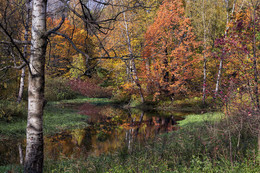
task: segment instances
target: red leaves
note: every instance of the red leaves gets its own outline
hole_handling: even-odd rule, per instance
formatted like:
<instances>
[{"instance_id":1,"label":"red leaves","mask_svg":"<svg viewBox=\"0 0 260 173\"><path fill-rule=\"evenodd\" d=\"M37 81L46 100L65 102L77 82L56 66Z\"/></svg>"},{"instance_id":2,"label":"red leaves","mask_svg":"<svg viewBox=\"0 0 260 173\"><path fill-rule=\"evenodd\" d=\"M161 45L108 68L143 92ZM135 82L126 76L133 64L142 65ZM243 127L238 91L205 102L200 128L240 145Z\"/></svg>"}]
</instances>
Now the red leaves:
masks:
<instances>
[{"instance_id":1,"label":"red leaves","mask_svg":"<svg viewBox=\"0 0 260 173\"><path fill-rule=\"evenodd\" d=\"M74 79L76 80L71 80L69 83L71 87L74 91L76 91L85 96L89 97L98 98L107 97L111 97L112 93L113 92L109 89L101 87L94 81L90 80L86 80Z\"/></svg>"}]
</instances>

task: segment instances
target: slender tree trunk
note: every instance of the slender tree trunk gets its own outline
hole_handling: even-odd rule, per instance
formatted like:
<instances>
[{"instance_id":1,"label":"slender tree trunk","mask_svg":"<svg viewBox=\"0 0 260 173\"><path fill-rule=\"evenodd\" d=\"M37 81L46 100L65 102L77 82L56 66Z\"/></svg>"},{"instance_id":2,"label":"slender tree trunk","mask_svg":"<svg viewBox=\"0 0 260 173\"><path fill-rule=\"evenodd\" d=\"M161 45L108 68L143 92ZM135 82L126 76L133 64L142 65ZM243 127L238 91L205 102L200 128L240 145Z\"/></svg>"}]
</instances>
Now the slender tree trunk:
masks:
<instances>
[{"instance_id":1,"label":"slender tree trunk","mask_svg":"<svg viewBox=\"0 0 260 173\"><path fill-rule=\"evenodd\" d=\"M132 80L137 86L138 87L141 99L141 102L144 103L144 98L141 86L139 80L137 73L137 70L135 64L133 52L132 48L131 43L128 27L128 25L126 21L126 17L124 12L123 14L124 20L124 24L127 38L126 39L126 40L128 46L128 50L130 54L130 64L129 62L130 70L130 76Z\"/></svg>"},{"instance_id":2,"label":"slender tree trunk","mask_svg":"<svg viewBox=\"0 0 260 173\"><path fill-rule=\"evenodd\" d=\"M26 16L25 27L24 40L27 41L28 41L29 28L29 24L30 8L30 1L32 0L26 0ZM24 89L25 77L26 66L22 68L20 83L19 92L18 96L17 101L19 104L22 100L23 93ZM27 49L27 44L25 44L24 47L24 53L23 53L25 58L27 59L28 54Z\"/></svg>"},{"instance_id":3,"label":"slender tree trunk","mask_svg":"<svg viewBox=\"0 0 260 173\"><path fill-rule=\"evenodd\" d=\"M129 74L130 78L130 82L133 83L134 83L134 82L133 78L134 80L133 75L133 69L132 58L130 58L129 63L129 72L130 76ZM132 54L131 55L132 57Z\"/></svg>"},{"instance_id":4,"label":"slender tree trunk","mask_svg":"<svg viewBox=\"0 0 260 173\"><path fill-rule=\"evenodd\" d=\"M222 71L223 67L223 57L222 59L221 57L220 62L218 73L216 84L215 93L215 97L213 98L216 98L218 94L220 84Z\"/></svg>"},{"instance_id":5,"label":"slender tree trunk","mask_svg":"<svg viewBox=\"0 0 260 173\"><path fill-rule=\"evenodd\" d=\"M32 17L32 41L30 63L29 69L28 96L28 108L27 131L27 136L26 155L25 159L24 172L29 173L41 173L43 170L43 161L44 157L43 150L43 111L45 103L44 94L44 76L45 58L47 42L47 37L45 36L46 28L46 12L47 0L33 0Z\"/></svg>"},{"instance_id":6,"label":"slender tree trunk","mask_svg":"<svg viewBox=\"0 0 260 173\"><path fill-rule=\"evenodd\" d=\"M216 98L217 97L220 85L221 76L223 67L223 62L224 58L222 54L221 60L220 58L220 63L218 73L216 84L216 86L214 98ZM233 20L228 20L230 19L229 10L229 0L225 0L226 2L226 8L227 16L226 23L226 27L224 35L224 40L227 35L227 32L229 28L228 24ZM234 0L233 3L231 14L231 17L234 13L234 12L236 4L236 0ZM224 49L222 53L223 54L224 54Z\"/></svg>"},{"instance_id":7,"label":"slender tree trunk","mask_svg":"<svg viewBox=\"0 0 260 173\"><path fill-rule=\"evenodd\" d=\"M141 98L141 102L144 103L144 96L143 95L141 86L139 80L137 73L136 66L135 65L134 58L132 63L133 67L133 73L134 81L139 89L140 96Z\"/></svg>"},{"instance_id":8,"label":"slender tree trunk","mask_svg":"<svg viewBox=\"0 0 260 173\"><path fill-rule=\"evenodd\" d=\"M131 80L130 75L130 71L129 67L128 60L123 61L125 62L126 68L127 82L130 82L130 78Z\"/></svg>"},{"instance_id":9,"label":"slender tree trunk","mask_svg":"<svg viewBox=\"0 0 260 173\"><path fill-rule=\"evenodd\" d=\"M204 49L203 58L204 62L203 69L203 96L202 101L203 99L203 104L205 104L206 96L206 81L207 75L206 71L207 60L205 53L206 49L207 49L206 44L206 21L205 17L206 19L205 12L205 4L204 0L203 1L203 5L202 3L203 7L202 13L203 27L203 35Z\"/></svg>"},{"instance_id":10,"label":"slender tree trunk","mask_svg":"<svg viewBox=\"0 0 260 173\"><path fill-rule=\"evenodd\" d=\"M20 162L21 166L22 165L24 164L24 160L23 155L22 146L20 142L18 145L19 154Z\"/></svg>"},{"instance_id":11,"label":"slender tree trunk","mask_svg":"<svg viewBox=\"0 0 260 173\"><path fill-rule=\"evenodd\" d=\"M206 72L207 66L206 68L207 62L207 60L204 53L203 57L204 59L203 74L203 104L207 103L205 102L206 98L206 76L207 78Z\"/></svg>"},{"instance_id":12,"label":"slender tree trunk","mask_svg":"<svg viewBox=\"0 0 260 173\"><path fill-rule=\"evenodd\" d=\"M23 67L22 69L20 81L19 91L17 101L19 104L22 100L23 93L24 89L25 77L25 68L27 67Z\"/></svg>"}]
</instances>

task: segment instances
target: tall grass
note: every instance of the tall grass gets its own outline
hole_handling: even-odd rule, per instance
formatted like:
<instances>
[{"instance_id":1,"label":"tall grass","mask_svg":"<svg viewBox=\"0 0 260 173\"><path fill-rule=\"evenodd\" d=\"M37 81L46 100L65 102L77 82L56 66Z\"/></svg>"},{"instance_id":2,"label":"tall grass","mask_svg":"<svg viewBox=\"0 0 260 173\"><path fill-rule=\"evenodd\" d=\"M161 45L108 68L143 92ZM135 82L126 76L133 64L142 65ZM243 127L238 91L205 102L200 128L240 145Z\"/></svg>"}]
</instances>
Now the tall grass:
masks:
<instances>
[{"instance_id":1,"label":"tall grass","mask_svg":"<svg viewBox=\"0 0 260 173\"><path fill-rule=\"evenodd\" d=\"M226 117L221 113L208 113L203 115L190 115L183 121L181 121L179 130L174 132L162 135L151 141L144 144L136 143L130 152L126 147L113 154L104 155L97 157L93 157L83 158L79 160L67 159L56 162L50 161L46 161L45 168L46 173L54 170L58 172L145 172L260 172L259 162L257 160L257 133L256 135L257 126L260 122L258 115L244 115L238 114L231 117Z\"/></svg>"}]
</instances>

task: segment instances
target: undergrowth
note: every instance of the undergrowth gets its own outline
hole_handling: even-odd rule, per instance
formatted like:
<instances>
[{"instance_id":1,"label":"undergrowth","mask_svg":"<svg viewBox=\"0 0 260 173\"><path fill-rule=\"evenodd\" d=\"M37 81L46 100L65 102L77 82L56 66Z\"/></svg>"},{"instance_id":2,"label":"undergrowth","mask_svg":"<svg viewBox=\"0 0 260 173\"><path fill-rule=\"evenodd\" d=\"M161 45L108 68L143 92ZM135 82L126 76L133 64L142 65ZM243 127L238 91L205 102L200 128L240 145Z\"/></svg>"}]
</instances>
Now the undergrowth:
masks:
<instances>
[{"instance_id":1,"label":"undergrowth","mask_svg":"<svg viewBox=\"0 0 260 173\"><path fill-rule=\"evenodd\" d=\"M61 78L52 78L48 77L46 80L45 91L45 99L48 101L58 101L68 99L73 99L75 98L80 94L76 91L72 90L69 84L69 81L66 80Z\"/></svg>"},{"instance_id":2,"label":"undergrowth","mask_svg":"<svg viewBox=\"0 0 260 173\"><path fill-rule=\"evenodd\" d=\"M71 108L59 106L59 104L63 102L61 101L59 102L49 102L46 106L44 112L44 123L43 127L44 131L44 134L52 134L57 133L61 131L66 130L77 128L85 128L87 125L86 120L87 122L88 117L85 115L78 114L78 111ZM26 109L24 107L21 112L23 116L16 117L12 116L12 119L9 121L0 121L0 137L2 138L9 138L16 137L20 138L25 136L26 128L26 113L23 109ZM78 99L78 102L80 102L79 100L83 100L82 99ZM8 104L12 105L12 102ZM73 102L71 99L71 103Z\"/></svg>"},{"instance_id":3,"label":"undergrowth","mask_svg":"<svg viewBox=\"0 0 260 173\"><path fill-rule=\"evenodd\" d=\"M258 154L257 145L257 130L260 119L256 114L252 115L240 114L228 117L221 113L208 113L203 115L190 115L184 120L180 122L180 130L159 136L155 140L142 144L136 143L131 151L125 147L114 154L104 155L97 157L91 156L80 160L66 159L60 161L54 162L50 160L45 162L45 172L121 172L196 172L248 172L260 172L259 162L257 159Z\"/></svg>"},{"instance_id":4,"label":"undergrowth","mask_svg":"<svg viewBox=\"0 0 260 173\"><path fill-rule=\"evenodd\" d=\"M103 172L156 172L228 172L232 173L243 172L251 173L260 172L258 146L258 138L260 119L257 112L241 111L237 111L231 114L215 113L209 113L197 115L188 115L185 120L179 122L179 130L158 136L154 140L150 140L143 144L136 142L132 147L130 151L126 146L114 153L110 154L104 154L100 156L90 156L86 158L77 159L71 158L65 158L58 161L50 160L45 160L44 172ZM53 118L58 114L58 110L53 110L59 103L55 102L45 111L49 113L49 120L44 121L48 123L55 122L55 124L64 123L58 118ZM4 172L9 170L19 172L23 168L7 166L5 167L0 167L0 171ZM108 102L108 100L91 99L92 103L101 103ZM60 113L60 117L68 111L66 109ZM70 113L66 115L70 122L74 119L69 119ZM65 101L63 103L71 103L74 101ZM79 99L74 102L81 102ZM58 128L54 126L49 128Z\"/></svg>"}]
</instances>

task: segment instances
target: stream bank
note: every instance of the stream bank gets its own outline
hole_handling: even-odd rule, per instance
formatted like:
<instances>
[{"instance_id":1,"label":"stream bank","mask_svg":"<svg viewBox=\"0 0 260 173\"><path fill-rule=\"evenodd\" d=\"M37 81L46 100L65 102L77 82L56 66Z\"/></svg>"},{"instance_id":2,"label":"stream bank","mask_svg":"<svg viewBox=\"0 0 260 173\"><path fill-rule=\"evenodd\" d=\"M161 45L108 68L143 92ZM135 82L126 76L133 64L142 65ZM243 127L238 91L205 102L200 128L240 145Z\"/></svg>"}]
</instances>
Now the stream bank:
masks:
<instances>
[{"instance_id":1,"label":"stream bank","mask_svg":"<svg viewBox=\"0 0 260 173\"><path fill-rule=\"evenodd\" d=\"M140 143L144 143L149 140L154 139L157 135L170 132L178 129L177 125L177 121L181 120L186 113L176 112L159 112L155 110L149 110L151 111L130 108L128 109L123 109L122 107L108 99L104 98L82 98L84 97L71 100L65 100L57 102L51 102L47 104L44 115L44 126L45 154L46 160L59 160L64 157L71 158L87 157L91 155L96 156L108 153L112 153L127 146L128 150L132 150L132 146L137 142ZM2 122L1 131L0 149L1 157L6 159L0 161L0 165L17 164L19 163L18 149L17 144L21 144L24 151L26 143L25 136L25 132L26 120L20 121L16 121L14 118L13 122L6 123Z\"/></svg>"},{"instance_id":2,"label":"stream bank","mask_svg":"<svg viewBox=\"0 0 260 173\"><path fill-rule=\"evenodd\" d=\"M216 112L201 114L182 114L187 117L182 121L178 121L177 117L181 117L181 113L177 116L170 116L168 113L161 116L156 111L157 117L153 114L149 115L145 112L135 109L125 114L125 109L110 107L110 99L95 99L82 98L75 100L69 100L52 103L57 112L60 109L65 110L69 109L73 110L77 109L80 116L92 115L80 122L87 126L83 129L77 128L65 130L55 134L49 133L50 138L45 139L47 151L46 155L51 157L45 157L45 163L44 172L260 172L259 165L257 158L257 136L249 129L255 124L259 123L259 119L253 115L249 117L240 115L239 116L227 117L221 112ZM15 172L22 172L22 167L16 164L17 161L13 163L7 163L0 165L0 172L12 171ZM10 150L13 154L18 153L14 150ZM97 115L104 112L105 116ZM125 121L122 121L120 113ZM242 122L242 126L236 126ZM143 123L139 123L141 119Z\"/></svg>"}]
</instances>

